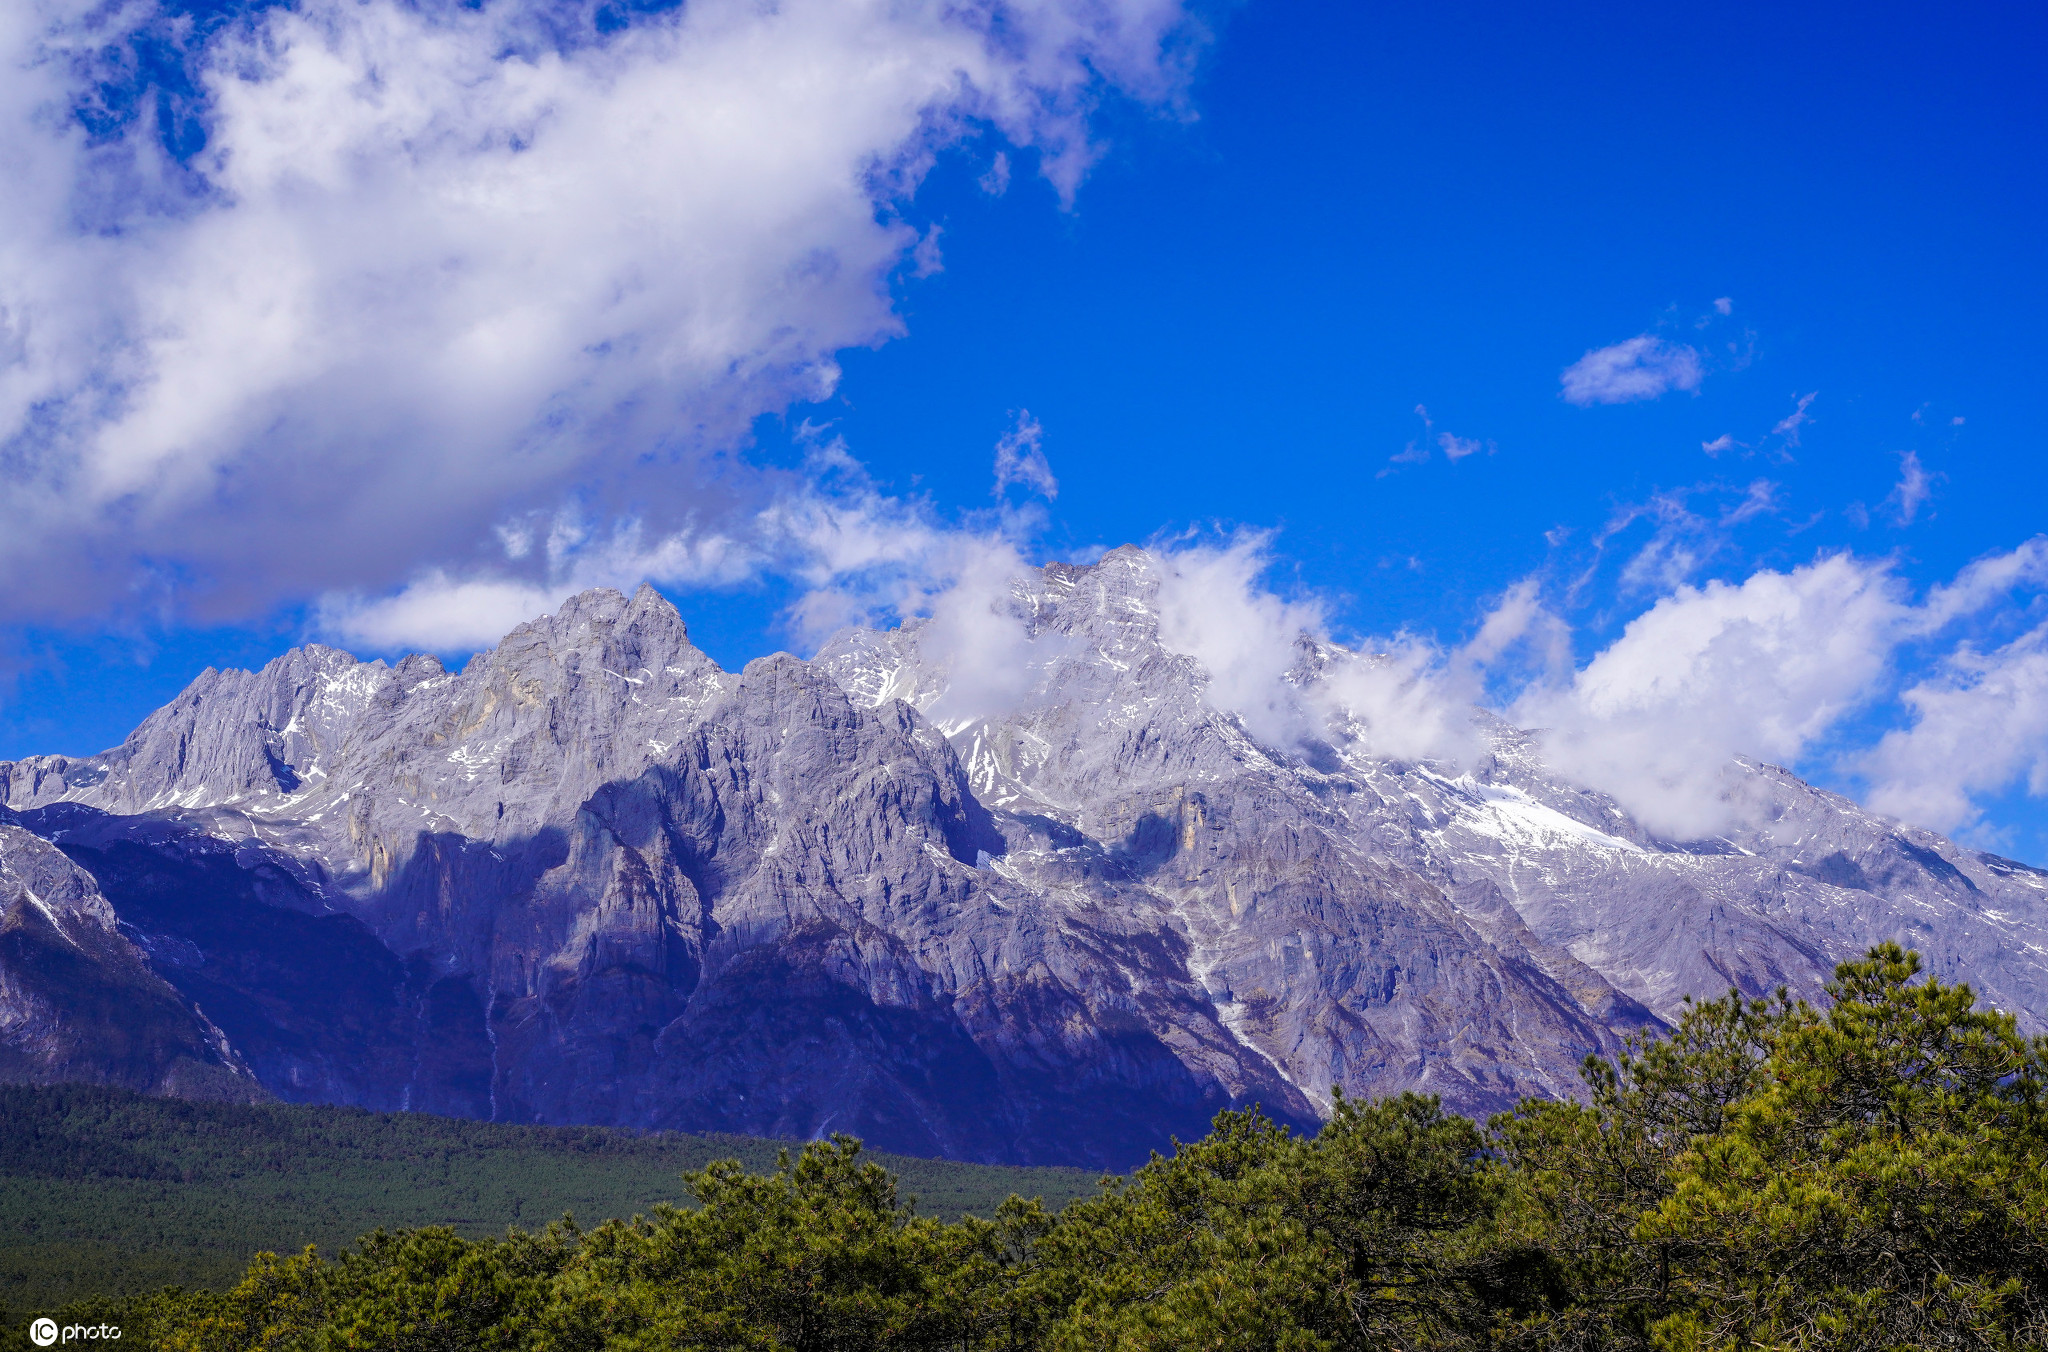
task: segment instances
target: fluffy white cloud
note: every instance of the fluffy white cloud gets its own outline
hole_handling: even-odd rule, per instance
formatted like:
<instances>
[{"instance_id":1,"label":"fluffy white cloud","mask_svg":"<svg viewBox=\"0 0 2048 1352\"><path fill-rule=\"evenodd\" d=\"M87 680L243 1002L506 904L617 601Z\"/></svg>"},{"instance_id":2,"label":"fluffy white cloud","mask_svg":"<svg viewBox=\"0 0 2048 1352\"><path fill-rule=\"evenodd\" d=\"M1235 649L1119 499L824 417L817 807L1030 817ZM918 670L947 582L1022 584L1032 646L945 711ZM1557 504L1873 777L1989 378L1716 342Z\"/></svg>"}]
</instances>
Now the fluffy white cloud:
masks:
<instances>
[{"instance_id":1,"label":"fluffy white cloud","mask_svg":"<svg viewBox=\"0 0 2048 1352\"><path fill-rule=\"evenodd\" d=\"M1622 403L1654 399L1672 390L1696 391L1706 374L1699 352L1688 345L1671 343L1647 333L1597 350L1591 350L1561 373L1562 398L1579 406Z\"/></svg>"},{"instance_id":2,"label":"fluffy white cloud","mask_svg":"<svg viewBox=\"0 0 2048 1352\"><path fill-rule=\"evenodd\" d=\"M1085 119L1105 87L1169 98L1182 74L1184 16L1176 0L782 0L700 0L601 36L583 14L531 0L412 4L394 0L305 0L228 25L199 59L210 139L189 170L166 159L146 118L114 141L95 143L69 113L133 26L166 22L155 6L44 2L0 13L0 452L0 576L13 618L111 604L150 579L182 579L225 612L330 589L384 591L411 578L404 605L424 623L442 599L554 595L563 584L537 551L478 583L419 571L471 556L493 527L576 500L599 521L639 521L651 539L734 533L791 484L702 466L756 415L832 389L835 352L898 332L889 286L895 269L936 265L895 214L941 146L988 126L1014 146L1035 149L1055 186L1070 194L1093 154Z\"/></svg>"},{"instance_id":3,"label":"fluffy white cloud","mask_svg":"<svg viewBox=\"0 0 2048 1352\"><path fill-rule=\"evenodd\" d=\"M1724 771L1733 757L1745 755L1790 764L1874 692L1912 610L1887 567L1839 555L1784 573L1760 571L1743 582L1679 588L1626 626L1622 635L1561 685L1535 687L1515 701L1509 714L1522 724L1544 728L1545 754L1560 772L1612 793L1652 829L1678 837L1698 837L1726 828L1735 809L1725 800Z\"/></svg>"},{"instance_id":4,"label":"fluffy white cloud","mask_svg":"<svg viewBox=\"0 0 2048 1352\"><path fill-rule=\"evenodd\" d=\"M322 600L318 614L319 630L348 645L387 651L455 651L490 647L524 621L552 611L576 591L511 579L455 578L436 568L414 579L393 596L375 599L332 595Z\"/></svg>"},{"instance_id":5,"label":"fluffy white cloud","mask_svg":"<svg viewBox=\"0 0 2048 1352\"><path fill-rule=\"evenodd\" d=\"M1950 831L1977 824L1983 815L1976 799L2023 782L2032 795L2048 797L2048 624L1987 653L1966 645L1948 657L1937 672L1907 689L1902 697L1913 713L1910 727L1889 731L1857 765L1870 781L1868 801L1877 809L1935 829Z\"/></svg>"},{"instance_id":6,"label":"fluffy white cloud","mask_svg":"<svg viewBox=\"0 0 2048 1352\"><path fill-rule=\"evenodd\" d=\"M1428 642L1404 634L1364 652L1341 654L1307 693L1307 705L1317 713L1332 740L1353 742L1372 755L1403 761L1465 762L1484 746L1471 714L1481 692L1473 671Z\"/></svg>"},{"instance_id":7,"label":"fluffy white cloud","mask_svg":"<svg viewBox=\"0 0 2048 1352\"><path fill-rule=\"evenodd\" d=\"M514 576L488 571L456 576L442 568L427 568L392 594L368 596L358 592L329 592L317 602L314 618L316 631L343 643L383 651L463 652L493 645L519 623L556 609L568 597L592 587L606 586L629 592L643 581L672 586L716 585L738 581L765 563L759 544L744 544L725 535L678 532L647 544L638 522L623 523L601 540L591 540L584 525L563 513L549 523L543 548L548 567L540 577ZM508 555L519 560L536 552L529 529L518 523L501 529Z\"/></svg>"},{"instance_id":8,"label":"fluffy white cloud","mask_svg":"<svg viewBox=\"0 0 2048 1352\"><path fill-rule=\"evenodd\" d=\"M1349 648L1329 640L1327 608L1319 598L1284 599L1262 581L1272 565L1267 537L1251 533L1223 547L1155 548L1161 640L1165 647L1196 659L1208 678L1204 695L1213 707L1238 715L1249 732L1269 747L1284 749L1307 739L1326 739L1402 761L1461 762L1484 748L1472 714L1486 694L1487 671L1514 650L1533 649L1546 670L1568 660L1563 625L1542 605L1533 581L1512 587L1465 646L1447 650L1428 639L1404 633Z\"/></svg>"},{"instance_id":9,"label":"fluffy white cloud","mask_svg":"<svg viewBox=\"0 0 2048 1352\"><path fill-rule=\"evenodd\" d=\"M1303 656L1302 641L1327 629L1321 602L1284 600L1260 582L1270 564L1266 536L1246 535L1224 547L1200 546L1154 552L1161 572L1158 596L1160 639L1169 650L1194 658L1208 675L1206 696L1213 707L1238 714L1252 735L1273 746L1288 746L1315 729L1290 676Z\"/></svg>"},{"instance_id":10,"label":"fluffy white cloud","mask_svg":"<svg viewBox=\"0 0 2048 1352\"><path fill-rule=\"evenodd\" d=\"M1013 585L1024 565L1020 557L1002 540L971 537L957 542L942 576L943 588L927 604L930 616L918 632L919 651L942 674L944 689L926 710L944 725L980 718L996 718L1009 711L1042 677L1045 664L1065 651L1064 643L1052 636L1030 637L1016 604Z\"/></svg>"},{"instance_id":11,"label":"fluffy white cloud","mask_svg":"<svg viewBox=\"0 0 2048 1352\"><path fill-rule=\"evenodd\" d=\"M1489 705L1514 722L1538 729L1552 769L1613 796L1649 828L1672 838L1701 838L1729 829L1747 811L1728 774L1738 758L1848 770L1867 780L1871 806L1943 830L1974 823L1979 799L2022 782L2035 794L2048 794L2048 624L1984 652L1957 628L2010 623L2016 593L2048 588L2048 539L1980 560L1916 600L1888 562L1836 554L1788 571L1758 571L1742 581L1675 586L1583 664L1574 663L1568 626L1545 606L1534 579L1509 590L1465 645L1449 648L1406 634L1345 649L1327 641L1327 609L1317 598L1284 599L1265 586L1265 540L1253 536L1226 547L1162 553L1161 639L1204 666L1210 703L1240 715L1251 733L1276 749L1323 737L1390 758L1467 765L1485 747L1471 715ZM1936 667L1902 693L1912 726L1887 732L1868 752L1840 754L1838 737L1854 718L1882 708L1898 686L1900 668L1924 664L1931 646Z\"/></svg>"},{"instance_id":12,"label":"fluffy white cloud","mask_svg":"<svg viewBox=\"0 0 2048 1352\"><path fill-rule=\"evenodd\" d=\"M2048 539L1975 561L1916 601L1886 562L1836 555L1784 573L1762 570L1742 582L1678 588L1626 626L1620 637L1567 678L1536 682L1506 707L1510 718L1547 728L1546 753L1561 771L1613 794L1645 823L1672 836L1701 836L1726 828L1744 809L1726 796L1725 768L1737 756L1800 767L1859 713L1884 710L1906 671L1927 671L1900 694L1912 726L1887 732L1866 752L1826 750L1818 769L1845 770L1866 780L1870 806L1942 830L1976 821L1976 800L2021 782L2037 795L2048 790L2048 629L2038 628L1985 653L1972 632L1996 631L2032 611L2025 598L2048 587Z\"/></svg>"}]
</instances>

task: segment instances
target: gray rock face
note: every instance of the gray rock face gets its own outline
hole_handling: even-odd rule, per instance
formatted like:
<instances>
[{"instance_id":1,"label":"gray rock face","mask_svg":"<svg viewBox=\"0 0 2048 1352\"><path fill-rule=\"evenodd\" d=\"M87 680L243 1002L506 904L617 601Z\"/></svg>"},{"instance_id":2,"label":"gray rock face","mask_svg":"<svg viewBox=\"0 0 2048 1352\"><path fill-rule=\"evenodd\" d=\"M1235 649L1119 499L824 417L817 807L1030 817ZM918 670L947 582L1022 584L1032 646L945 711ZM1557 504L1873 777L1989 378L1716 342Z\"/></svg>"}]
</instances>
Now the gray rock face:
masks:
<instances>
[{"instance_id":1,"label":"gray rock face","mask_svg":"<svg viewBox=\"0 0 2048 1352\"><path fill-rule=\"evenodd\" d=\"M155 972L217 1024L234 1056L278 1096L534 1120L802 1135L850 1129L889 1149L994 1160L1125 1165L1227 1105L1256 1101L1303 1125L1327 1108L1329 1093L1424 1089L1469 1112L1575 1088L1577 1060L1698 995L1817 987L1834 961L1895 936L2039 1029L2048 1013L2048 875L1881 820L1767 765L1742 767L1758 824L1711 843L1657 841L1609 800L1548 775L1527 734L1493 726L1491 755L1466 773L1372 757L1360 743L1265 747L1205 699L1206 673L1160 643L1155 564L1127 548L1086 569L1056 565L1019 584L1009 603L1031 638L999 717L953 712L948 663L924 627L842 633L809 663L778 655L726 674L691 645L676 611L655 593L586 592L453 673L420 656L391 667L308 646L253 672L208 672L110 753L0 764L0 800L90 875Z\"/></svg>"},{"instance_id":2,"label":"gray rock face","mask_svg":"<svg viewBox=\"0 0 2048 1352\"><path fill-rule=\"evenodd\" d=\"M86 1079L161 1094L252 1101L268 1097L217 1027L155 973L146 955L122 932L116 915L92 877L53 846L17 825L12 814L0 809L0 1080L44 1084Z\"/></svg>"}]
</instances>

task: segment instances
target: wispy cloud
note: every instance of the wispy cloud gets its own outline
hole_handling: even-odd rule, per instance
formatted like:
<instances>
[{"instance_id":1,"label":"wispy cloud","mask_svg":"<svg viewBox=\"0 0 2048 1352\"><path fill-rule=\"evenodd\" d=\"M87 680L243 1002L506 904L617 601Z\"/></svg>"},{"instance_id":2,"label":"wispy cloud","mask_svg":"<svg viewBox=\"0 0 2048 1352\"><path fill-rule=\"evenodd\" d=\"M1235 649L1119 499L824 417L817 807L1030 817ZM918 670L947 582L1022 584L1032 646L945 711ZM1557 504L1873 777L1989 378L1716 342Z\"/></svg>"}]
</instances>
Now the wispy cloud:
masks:
<instances>
[{"instance_id":1,"label":"wispy cloud","mask_svg":"<svg viewBox=\"0 0 2048 1352\"><path fill-rule=\"evenodd\" d=\"M994 493L1000 494L1009 487L1019 486L1049 499L1057 497L1058 486L1042 447L1043 427L1026 409L1017 413L1014 427L999 440L996 446L994 468Z\"/></svg>"},{"instance_id":2,"label":"wispy cloud","mask_svg":"<svg viewBox=\"0 0 2048 1352\"><path fill-rule=\"evenodd\" d=\"M1631 604L1692 582L1702 570L1736 552L1735 527L1778 509L1779 485L1761 477L1740 487L1719 481L1654 492L1646 500L1620 503L1600 530L1590 537L1591 557L1567 591L1575 604L1585 596L1606 562L1625 545L1630 549L1613 578L1618 600ZM1647 539L1637 533L1644 525L1649 529Z\"/></svg>"},{"instance_id":3,"label":"wispy cloud","mask_svg":"<svg viewBox=\"0 0 2048 1352\"><path fill-rule=\"evenodd\" d=\"M1701 450L1711 457L1717 458L1731 451L1740 450L1747 456L1761 453L1780 462L1792 460L1791 452L1799 447L1802 432L1811 420L1810 408L1818 396L1818 391L1795 396L1793 409L1762 434L1749 441L1740 441L1728 432L1701 443Z\"/></svg>"},{"instance_id":4,"label":"wispy cloud","mask_svg":"<svg viewBox=\"0 0 2048 1352\"><path fill-rule=\"evenodd\" d=\"M1817 397L1817 391L1796 397L1795 408L1772 427L1770 435L1781 439L1782 447L1789 450L1799 447L1802 430L1810 421L1809 408Z\"/></svg>"},{"instance_id":5,"label":"wispy cloud","mask_svg":"<svg viewBox=\"0 0 2048 1352\"><path fill-rule=\"evenodd\" d=\"M1698 350L1645 333L1609 346L1589 351L1561 373L1562 398L1576 405L1614 404L1655 399L1670 391L1697 391L1705 376L1705 368Z\"/></svg>"},{"instance_id":6,"label":"wispy cloud","mask_svg":"<svg viewBox=\"0 0 2048 1352\"><path fill-rule=\"evenodd\" d=\"M1932 495L1935 477L1924 468L1916 451L1908 450L1900 455L1901 477L1886 500L1893 510L1895 523L1901 526L1911 525Z\"/></svg>"},{"instance_id":7,"label":"wispy cloud","mask_svg":"<svg viewBox=\"0 0 2048 1352\"><path fill-rule=\"evenodd\" d=\"M989 168L977 180L979 186L988 196L1001 197L1006 193L1010 185L1012 172L1008 153L1000 150L994 154Z\"/></svg>"},{"instance_id":8,"label":"wispy cloud","mask_svg":"<svg viewBox=\"0 0 2048 1352\"><path fill-rule=\"evenodd\" d=\"M1428 463L1432 458L1431 445L1441 451L1447 461L1453 463L1484 451L1491 454L1498 449L1494 442L1458 436L1448 431L1437 431L1426 405L1417 404L1413 411L1423 424L1422 436L1407 442L1402 450L1390 456L1386 467L1381 469L1377 477L1383 477L1396 472L1396 466Z\"/></svg>"}]
</instances>

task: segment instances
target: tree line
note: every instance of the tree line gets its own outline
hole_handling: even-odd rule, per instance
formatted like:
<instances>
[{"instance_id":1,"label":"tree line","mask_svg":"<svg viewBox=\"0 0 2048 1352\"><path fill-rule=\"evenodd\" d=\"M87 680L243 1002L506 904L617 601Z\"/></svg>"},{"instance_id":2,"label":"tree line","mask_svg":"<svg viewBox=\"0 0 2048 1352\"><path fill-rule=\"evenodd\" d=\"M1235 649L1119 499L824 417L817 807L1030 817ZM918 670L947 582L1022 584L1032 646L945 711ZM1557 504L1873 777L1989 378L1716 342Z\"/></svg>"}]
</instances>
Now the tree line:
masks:
<instances>
[{"instance_id":1,"label":"tree line","mask_svg":"<svg viewBox=\"0 0 2048 1352\"><path fill-rule=\"evenodd\" d=\"M681 1175L718 1159L736 1158L753 1171L773 1171L783 1142L743 1136L495 1123L329 1105L224 1103L152 1098L103 1085L0 1086L0 1309L39 1312L87 1297L128 1295L171 1284L218 1289L236 1284L256 1251L295 1252L310 1243L335 1252L371 1230L446 1225L468 1239L500 1234L508 1224L531 1227L567 1213L600 1218L645 1213L662 1200L688 1202ZM867 1154L895 1173L922 1213L949 1219L968 1213L987 1216L1012 1192L1044 1196L1053 1207L1095 1191L1099 1173L1075 1168L1019 1167Z\"/></svg>"},{"instance_id":2,"label":"tree line","mask_svg":"<svg viewBox=\"0 0 2048 1352\"><path fill-rule=\"evenodd\" d=\"M986 1219L920 1217L849 1136L812 1144L762 1174L725 1160L684 1176L699 1205L581 1229L569 1222L477 1241L438 1227L367 1235L341 1256L260 1254L234 1288L79 1303L57 1319L122 1326L123 1344L195 1352L327 1350L901 1352L1438 1349L2021 1349L2048 1345L2048 1039L2025 1039L2011 1016L1978 1008L1969 987L1919 979L1919 956L1888 943L1837 969L1824 1009L1780 996L1691 1003L1666 1035L1637 1038L1615 1059L1588 1059L1580 1102L1529 1101L1480 1125L1415 1094L1366 1102L1341 1097L1318 1135L1296 1136L1254 1111L1219 1114L1211 1134L1056 1212L1014 1196Z\"/></svg>"}]
</instances>

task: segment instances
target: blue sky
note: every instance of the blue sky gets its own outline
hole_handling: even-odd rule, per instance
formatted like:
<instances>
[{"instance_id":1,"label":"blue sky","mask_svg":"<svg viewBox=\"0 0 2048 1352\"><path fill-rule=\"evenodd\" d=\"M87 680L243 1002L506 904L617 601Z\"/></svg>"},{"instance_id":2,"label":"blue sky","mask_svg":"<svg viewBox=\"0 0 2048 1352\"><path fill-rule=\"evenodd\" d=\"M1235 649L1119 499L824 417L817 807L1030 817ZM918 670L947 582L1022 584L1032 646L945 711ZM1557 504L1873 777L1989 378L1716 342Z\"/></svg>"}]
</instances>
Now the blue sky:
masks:
<instances>
[{"instance_id":1,"label":"blue sky","mask_svg":"<svg viewBox=\"0 0 2048 1352\"><path fill-rule=\"evenodd\" d=\"M45 79L11 134L53 167L47 211L0 218L16 254L50 236L125 240L121 259L6 273L16 316L47 305L115 315L8 409L22 549L13 555L0 757L108 746L206 665L252 665L309 636L367 651L475 645L447 610L489 586L490 615L542 607L570 581L656 579L722 663L816 641L806 597L884 621L939 597L959 572L928 554L848 567L741 538L766 502L827 500L932 533L997 534L1026 562L1085 557L1125 540L1215 551L1262 531L1252 586L1358 643L1408 634L1446 666L1519 584L1570 643L1574 710L1599 704L1583 672L1645 669L1620 643L1644 613L1846 553L1892 608L1847 636L1814 633L1822 666L1856 667L1828 644L1863 644L1855 679L1792 698L1796 735L1669 699L1628 735L1722 720L1727 750L1785 758L1816 779L2034 861L2048 861L2039 647L2042 571L2030 558L1957 628L1913 618L1973 561L2020 551L2042 530L2048 124L2043 19L2024 7L1418 7L1261 3L1198 11L1129 0L1117 32L1078 53L1035 5L1013 7L1019 49L1043 38L1045 63L1012 69L941 30L820 20L802 36L820 52L916 51L972 71L987 99L921 104L921 123L861 91L741 106L762 145L805 147L843 99L852 133L767 175L675 179L675 194L760 194L757 218L701 218L702 250L568 218L510 263L466 235L474 220L413 214L390 184L418 194L466 173L473 160L419 156L382 178L358 170L400 142L371 119L342 178L249 178L262 154L325 154L301 136L260 143L235 111L307 73L280 68L237 85L217 58L267 12L234 10L222 25L96 32L86 12L8 41ZM538 337L459 395L496 410L506 389L562 389L527 422L441 424L376 364L382 336L412 326L447 350L476 329L469 310L333 309L390 281L366 263L335 264L317 345L267 327L208 231L254 244L249 269L356 256L362 238L424 239L501 291L544 290L597 254L631 274L692 268L743 293L731 312L657 284L629 326L541 306ZM1562 377L1585 356L1639 339L1670 387L1655 397L1572 400ZM559 4L521 40L586 63L676 19L667 11L616 24ZM993 449L1027 411L1058 493L992 492ZM705 366L634 367L629 348L756 324L759 332ZM308 7L296 50L377 51L333 34L372 11L435 25L434 7ZM120 126L91 143L50 133L50 111L97 85ZM567 84L555 93L596 147L641 108ZM1495 705L1572 717L1534 697L1530 647L1480 678ZM640 59L651 90L694 99L688 34ZM140 315L219 331L218 341L152 349ZM222 373L269 342L295 354L267 384ZM790 263L759 240L833 261L832 279L785 286ZM581 533L542 577L536 538L558 530L570 503ZM1959 766L1988 731L2017 747L1992 774ZM615 547L629 518L688 555ZM352 236L309 226L297 203L319 193ZM493 114L544 152L557 124ZM1772 658L1836 604L1808 598ZM176 85L178 118L149 118L151 81ZM1779 669L1722 665L1723 680L1798 683ZM424 481L388 467L430 460L482 427ZM537 450L533 426L560 423L583 439ZM105 354L143 349L160 365L140 378ZM411 84L431 104L461 56ZM895 175L847 192L847 164ZM103 464L119 490L77 503ZM443 124L479 115L450 93ZM328 513L334 484L367 484Z\"/></svg>"}]
</instances>

